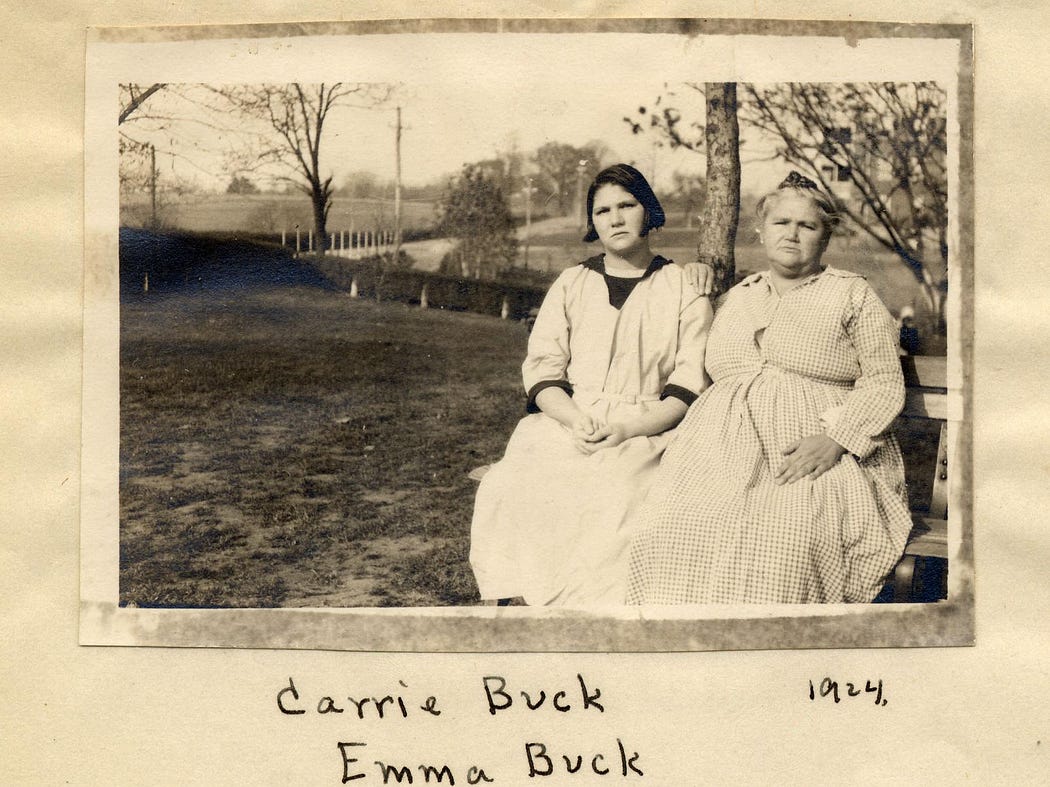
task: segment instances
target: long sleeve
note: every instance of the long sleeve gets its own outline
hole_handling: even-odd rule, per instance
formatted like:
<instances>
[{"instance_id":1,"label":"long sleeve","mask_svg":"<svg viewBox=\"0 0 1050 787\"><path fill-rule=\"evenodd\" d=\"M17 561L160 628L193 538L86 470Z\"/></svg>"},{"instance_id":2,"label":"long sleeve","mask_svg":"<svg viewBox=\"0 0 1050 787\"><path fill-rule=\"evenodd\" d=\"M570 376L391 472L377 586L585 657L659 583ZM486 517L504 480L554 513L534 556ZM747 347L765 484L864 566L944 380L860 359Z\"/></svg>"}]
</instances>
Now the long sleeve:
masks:
<instances>
[{"instance_id":1,"label":"long sleeve","mask_svg":"<svg viewBox=\"0 0 1050 787\"><path fill-rule=\"evenodd\" d=\"M862 459L871 455L882 442L882 437L902 409L904 401L904 384L896 344L895 325L884 305L866 282L858 281L851 292L850 309L844 328L856 352L861 373L844 402L835 423L827 430L827 434L851 453Z\"/></svg>"}]
</instances>

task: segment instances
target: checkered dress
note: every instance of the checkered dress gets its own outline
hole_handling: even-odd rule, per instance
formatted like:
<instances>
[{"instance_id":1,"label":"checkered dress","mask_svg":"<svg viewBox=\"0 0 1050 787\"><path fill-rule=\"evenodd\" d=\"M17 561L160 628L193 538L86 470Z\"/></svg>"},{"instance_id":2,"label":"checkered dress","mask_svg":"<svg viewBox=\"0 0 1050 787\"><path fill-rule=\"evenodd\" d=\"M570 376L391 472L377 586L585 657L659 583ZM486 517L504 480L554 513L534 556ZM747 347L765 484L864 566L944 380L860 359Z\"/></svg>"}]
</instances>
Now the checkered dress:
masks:
<instances>
[{"instance_id":1,"label":"checkered dress","mask_svg":"<svg viewBox=\"0 0 1050 787\"><path fill-rule=\"evenodd\" d=\"M899 446L887 430L903 405L904 391L892 318L866 281L854 274L827 268L779 297L764 273L753 275L732 290L717 313L708 341L706 367L714 383L690 408L663 459L631 547L628 602L637 604L870 602L902 553L911 526ZM773 482L785 447L797 439L823 431L848 450L836 466L815 480L805 479L779 486Z\"/></svg>"}]
</instances>

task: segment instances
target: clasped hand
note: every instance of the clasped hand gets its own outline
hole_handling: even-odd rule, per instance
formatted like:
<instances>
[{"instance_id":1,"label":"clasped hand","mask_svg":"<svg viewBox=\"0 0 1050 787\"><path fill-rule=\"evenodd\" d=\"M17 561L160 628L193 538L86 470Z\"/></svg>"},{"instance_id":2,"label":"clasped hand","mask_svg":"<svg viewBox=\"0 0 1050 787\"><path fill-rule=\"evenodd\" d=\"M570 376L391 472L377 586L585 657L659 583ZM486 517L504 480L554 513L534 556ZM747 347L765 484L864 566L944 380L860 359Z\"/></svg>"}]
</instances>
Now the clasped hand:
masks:
<instances>
[{"instance_id":1,"label":"clasped hand","mask_svg":"<svg viewBox=\"0 0 1050 787\"><path fill-rule=\"evenodd\" d=\"M576 448L583 453L592 454L600 450L618 445L629 438L626 426L620 423L603 423L585 414L574 422L571 430L573 442Z\"/></svg>"},{"instance_id":2,"label":"clasped hand","mask_svg":"<svg viewBox=\"0 0 1050 787\"><path fill-rule=\"evenodd\" d=\"M806 477L814 480L833 467L846 452L845 448L824 433L817 433L791 443L783 452L786 458L778 470L774 480L778 484L792 483Z\"/></svg>"}]
</instances>

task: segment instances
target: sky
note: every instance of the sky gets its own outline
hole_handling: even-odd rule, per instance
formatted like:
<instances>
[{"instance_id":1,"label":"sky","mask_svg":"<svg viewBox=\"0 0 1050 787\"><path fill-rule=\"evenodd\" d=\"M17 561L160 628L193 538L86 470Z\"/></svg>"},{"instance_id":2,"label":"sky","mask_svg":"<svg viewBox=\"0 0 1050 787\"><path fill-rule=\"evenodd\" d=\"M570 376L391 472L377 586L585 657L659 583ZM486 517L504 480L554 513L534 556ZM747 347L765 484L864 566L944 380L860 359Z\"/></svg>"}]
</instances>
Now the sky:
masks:
<instances>
[{"instance_id":1,"label":"sky","mask_svg":"<svg viewBox=\"0 0 1050 787\"><path fill-rule=\"evenodd\" d=\"M395 172L395 105L402 108L402 174L404 183L420 185L459 171L463 164L490 158L514 148L528 155L549 141L581 146L595 139L608 145L613 160L633 162L651 179L655 171L657 189L670 187L673 170L703 173L706 159L698 153L656 146L659 137L651 132L635 135L623 117L636 117L639 106L650 106L665 90L660 80L640 80L618 86L613 97L582 84L557 80L552 82L533 81L512 92L491 84L457 84L425 82L401 86L386 106L374 109L339 107L330 114L322 146L322 166L335 174L337 183L353 171L372 171L382 179L393 179ZM127 123L124 130L136 138L155 142L163 160L168 150L179 155L160 162L161 169L195 181L206 188L224 188L231 176L223 168L221 149L235 137L213 131L192 120L174 123L164 132L148 133L144 124ZM158 93L151 99L153 111L183 115L199 112L187 103ZM679 86L698 118L703 116L702 94Z\"/></svg>"},{"instance_id":2,"label":"sky","mask_svg":"<svg viewBox=\"0 0 1050 787\"><path fill-rule=\"evenodd\" d=\"M578 146L595 139L606 143L617 160L633 162L654 180L658 194L669 188L673 171L704 172L704 157L688 151L654 147L651 134L633 135L624 120L670 89L692 103L692 117L702 118L702 96L682 83L706 81L799 81L933 78L952 79L954 61L944 42L859 40L809 37L709 36L645 33L538 34L419 33L184 42L166 58L166 44L150 44L150 59L137 44L114 46L104 72L117 82L227 83L348 82L397 84L396 97L384 111L348 109L332 113L322 149L322 162L338 183L354 170L369 170L384 178L394 178L394 105L403 110L402 165L404 183L421 184L457 172L466 163L485 159L514 146L528 154L550 140ZM156 138L158 150L178 149L184 158L167 161L168 172L196 180L205 188L224 188L229 179L214 132L198 123L181 123ZM771 151L770 146L743 128L742 190L767 191L787 172L786 164L761 162ZM124 130L141 135L133 122ZM157 93L158 109L168 99Z\"/></svg>"},{"instance_id":3,"label":"sky","mask_svg":"<svg viewBox=\"0 0 1050 787\"><path fill-rule=\"evenodd\" d=\"M339 183L349 173L363 169L392 180L395 170L395 105L402 107L402 171L405 184L423 184L459 171L464 163L482 160L515 147L527 155L551 140L578 146L597 139L609 147L612 161L632 162L652 179L658 192L670 189L673 171L704 172L705 157L692 151L655 146L657 138L651 131L635 136L623 117L638 117L638 107L648 107L670 87L686 102L689 117L703 119L703 96L683 84L675 68L641 68L632 52L633 36L617 37L612 48L603 40L579 41L580 37L544 37L543 46L536 46L532 37L504 36L480 46L472 40L469 54L441 43L405 62L404 56L382 75L397 86L394 96L383 109L339 108L330 115L322 148L322 162ZM128 123L123 130L138 138L154 140L159 151L178 151L180 157L160 162L164 171L194 180L206 189L223 189L230 179L218 150L226 143L192 118L158 134L146 134L142 124ZM192 106L157 93L149 109L184 116L196 111ZM767 166L757 174L744 169L745 189L750 177L771 180L776 174ZM666 36L674 46L689 48L688 39ZM658 59L673 63L675 52L666 51ZM387 41L386 52L399 48ZM506 47L506 39L521 38Z\"/></svg>"}]
</instances>

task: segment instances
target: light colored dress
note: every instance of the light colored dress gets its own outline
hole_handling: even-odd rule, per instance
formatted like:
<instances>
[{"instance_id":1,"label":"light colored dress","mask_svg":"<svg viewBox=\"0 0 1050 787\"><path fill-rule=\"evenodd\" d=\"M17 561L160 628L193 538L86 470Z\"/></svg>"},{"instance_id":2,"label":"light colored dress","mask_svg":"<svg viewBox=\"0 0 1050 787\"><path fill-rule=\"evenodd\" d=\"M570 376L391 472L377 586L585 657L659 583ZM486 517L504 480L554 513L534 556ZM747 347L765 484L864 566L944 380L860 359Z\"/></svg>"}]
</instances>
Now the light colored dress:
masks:
<instances>
[{"instance_id":1,"label":"light colored dress","mask_svg":"<svg viewBox=\"0 0 1050 787\"><path fill-rule=\"evenodd\" d=\"M587 456L574 447L569 429L539 411L522 418L510 439L504 457L483 477L477 494L471 532L470 560L483 599L521 596L531 605L591 606L624 603L630 530L670 434L630 439ZM530 400L547 385L570 389L575 403L603 422L642 414L665 394L691 401L704 387L703 354L712 312L709 300L696 295L679 266L657 256L619 309L612 306L600 256L564 271L548 291L530 337L522 378Z\"/></svg>"},{"instance_id":2,"label":"light colored dress","mask_svg":"<svg viewBox=\"0 0 1050 787\"><path fill-rule=\"evenodd\" d=\"M858 275L827 267L779 297L765 272L747 278L729 292L711 328L705 366L714 384L691 406L664 458L631 549L628 602L638 604L871 602L900 557L911 527L901 455L895 438L887 431L903 406L904 390L893 320L870 286ZM777 486L773 476L783 461L783 450L795 440L824 431L848 452L823 476Z\"/></svg>"}]
</instances>

